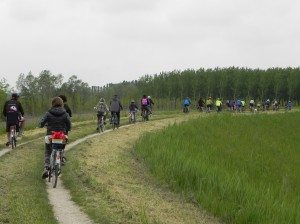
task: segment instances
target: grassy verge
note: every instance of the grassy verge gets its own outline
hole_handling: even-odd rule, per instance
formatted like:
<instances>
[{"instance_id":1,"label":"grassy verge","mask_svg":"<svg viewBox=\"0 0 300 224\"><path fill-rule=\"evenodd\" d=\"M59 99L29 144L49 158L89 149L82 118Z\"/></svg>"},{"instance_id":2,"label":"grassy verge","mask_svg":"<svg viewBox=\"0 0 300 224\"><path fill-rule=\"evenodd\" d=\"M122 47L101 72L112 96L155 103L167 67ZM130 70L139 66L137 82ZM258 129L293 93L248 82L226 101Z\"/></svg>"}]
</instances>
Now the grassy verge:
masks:
<instances>
[{"instance_id":1,"label":"grassy verge","mask_svg":"<svg viewBox=\"0 0 300 224\"><path fill-rule=\"evenodd\" d=\"M300 223L300 212L299 208L300 196L299 159L300 155L299 146L300 141L299 134L300 113L268 114L258 114L251 116L240 116L225 113L212 115L202 119L192 120L186 123L174 125L159 133L148 135L138 141L135 147L137 152L150 168L154 175L163 181L167 182L172 189L185 195L192 200L196 200L201 205L228 223Z\"/></svg>"}]
</instances>

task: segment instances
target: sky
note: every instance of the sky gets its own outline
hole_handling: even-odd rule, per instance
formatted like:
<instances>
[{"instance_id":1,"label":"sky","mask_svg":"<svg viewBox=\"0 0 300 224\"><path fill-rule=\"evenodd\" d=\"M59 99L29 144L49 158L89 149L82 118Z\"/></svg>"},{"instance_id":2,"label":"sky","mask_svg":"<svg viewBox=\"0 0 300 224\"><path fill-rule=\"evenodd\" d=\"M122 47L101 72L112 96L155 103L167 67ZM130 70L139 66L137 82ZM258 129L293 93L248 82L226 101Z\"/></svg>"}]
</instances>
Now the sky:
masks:
<instances>
[{"instance_id":1,"label":"sky","mask_svg":"<svg viewBox=\"0 0 300 224\"><path fill-rule=\"evenodd\" d=\"M8 84L15 86L18 78L21 73L26 75L30 72L36 77L44 70L48 70L54 75L62 74L66 81L73 75L92 86L102 86L108 83L115 83L135 80L147 74L151 75L176 70L223 67L241 67L266 69L272 67L299 67L300 39L300 1L296 0L146 0L12 0L0 0L0 80L5 79Z\"/></svg>"}]
</instances>

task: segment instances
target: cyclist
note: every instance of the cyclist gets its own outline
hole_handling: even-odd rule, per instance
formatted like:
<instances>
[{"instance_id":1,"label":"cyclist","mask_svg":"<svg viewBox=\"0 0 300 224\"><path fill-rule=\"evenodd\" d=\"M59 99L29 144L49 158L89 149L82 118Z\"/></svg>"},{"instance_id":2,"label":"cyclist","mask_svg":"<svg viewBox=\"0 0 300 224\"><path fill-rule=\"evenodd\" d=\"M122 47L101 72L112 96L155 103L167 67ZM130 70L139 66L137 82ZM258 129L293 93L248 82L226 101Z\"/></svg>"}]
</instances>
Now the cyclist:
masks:
<instances>
[{"instance_id":1,"label":"cyclist","mask_svg":"<svg viewBox=\"0 0 300 224\"><path fill-rule=\"evenodd\" d=\"M133 112L134 114L138 111L138 107L135 102L136 101L132 100L131 101L129 105L130 117Z\"/></svg>"},{"instance_id":2,"label":"cyclist","mask_svg":"<svg viewBox=\"0 0 300 224\"><path fill-rule=\"evenodd\" d=\"M220 98L217 98L216 102L215 103L217 110L217 112L221 112L222 100L221 102Z\"/></svg>"},{"instance_id":3,"label":"cyclist","mask_svg":"<svg viewBox=\"0 0 300 224\"><path fill-rule=\"evenodd\" d=\"M242 112L242 101L239 99L238 98L236 105L237 103L238 111L238 112Z\"/></svg>"},{"instance_id":4,"label":"cyclist","mask_svg":"<svg viewBox=\"0 0 300 224\"><path fill-rule=\"evenodd\" d=\"M291 101L288 101L287 105L286 103L286 107L288 110L292 110L291 109L293 105Z\"/></svg>"},{"instance_id":5,"label":"cyclist","mask_svg":"<svg viewBox=\"0 0 300 224\"><path fill-rule=\"evenodd\" d=\"M103 116L104 124L105 126L106 124L106 115L109 111L109 109L106 103L105 104L105 100L104 98L100 98L99 102L98 103L98 104L93 108L97 110L97 119L98 121L100 117ZM96 129L97 130L99 130L98 125Z\"/></svg>"},{"instance_id":6,"label":"cyclist","mask_svg":"<svg viewBox=\"0 0 300 224\"><path fill-rule=\"evenodd\" d=\"M152 99L151 100L151 96L148 96L149 106L148 104L149 112L151 115L152 113L152 105L154 105L154 103Z\"/></svg>"},{"instance_id":7,"label":"cyclist","mask_svg":"<svg viewBox=\"0 0 300 224\"><path fill-rule=\"evenodd\" d=\"M254 109L255 103L254 99L251 99L249 103L250 111L250 112L254 112Z\"/></svg>"},{"instance_id":8,"label":"cyclist","mask_svg":"<svg viewBox=\"0 0 300 224\"><path fill-rule=\"evenodd\" d=\"M264 103L264 110L269 110L270 102L270 101L268 98Z\"/></svg>"},{"instance_id":9,"label":"cyclist","mask_svg":"<svg viewBox=\"0 0 300 224\"><path fill-rule=\"evenodd\" d=\"M245 100L241 100L242 108L242 112L246 111L245 110L246 103Z\"/></svg>"},{"instance_id":10,"label":"cyclist","mask_svg":"<svg viewBox=\"0 0 300 224\"><path fill-rule=\"evenodd\" d=\"M190 98L188 97L186 97L183 102L183 112L187 112L185 113L189 112L189 107L191 104Z\"/></svg>"},{"instance_id":11,"label":"cyclist","mask_svg":"<svg viewBox=\"0 0 300 224\"><path fill-rule=\"evenodd\" d=\"M21 103L18 101L19 95L18 93L12 93L11 98L11 99L6 101L3 108L3 114L6 119L6 127L7 139L6 146L9 146L10 142L10 126L12 125L16 125L16 131L18 134L18 136L23 135L23 129L20 128L24 128L24 111Z\"/></svg>"},{"instance_id":12,"label":"cyclist","mask_svg":"<svg viewBox=\"0 0 300 224\"><path fill-rule=\"evenodd\" d=\"M149 103L150 105L148 97L144 94L141 100L141 109L142 111L141 112L145 111L144 110L148 112L149 114ZM142 114L141 115L142 117Z\"/></svg>"},{"instance_id":13,"label":"cyclist","mask_svg":"<svg viewBox=\"0 0 300 224\"><path fill-rule=\"evenodd\" d=\"M207 101L206 99L206 105L208 113L209 112L212 110L213 101L212 101L211 97L208 97Z\"/></svg>"},{"instance_id":14,"label":"cyclist","mask_svg":"<svg viewBox=\"0 0 300 224\"><path fill-rule=\"evenodd\" d=\"M64 106L64 108L69 115L71 119L72 116L72 112L70 108L67 103L67 97L63 95L59 95L59 97L63 100Z\"/></svg>"},{"instance_id":15,"label":"cyclist","mask_svg":"<svg viewBox=\"0 0 300 224\"><path fill-rule=\"evenodd\" d=\"M199 112L202 112L203 111L204 103L203 99L201 97L198 101L198 108Z\"/></svg>"},{"instance_id":16,"label":"cyclist","mask_svg":"<svg viewBox=\"0 0 300 224\"><path fill-rule=\"evenodd\" d=\"M67 113L63 107L63 100L59 97L54 97L52 100L52 108L45 113L45 114L38 125L39 128L43 128L46 124L47 126L47 130L45 138L45 143L44 164L44 169L43 173L42 178L47 178L48 176L48 171L50 163L50 157L52 149L51 150L51 145L49 137L52 135L52 131L60 132L61 131L65 134L69 131L71 130L71 123L69 114ZM63 154L62 159L64 163L66 159Z\"/></svg>"},{"instance_id":17,"label":"cyclist","mask_svg":"<svg viewBox=\"0 0 300 224\"><path fill-rule=\"evenodd\" d=\"M273 110L278 111L279 109L279 105L277 100L275 99L274 98L273 105Z\"/></svg>"},{"instance_id":18,"label":"cyclist","mask_svg":"<svg viewBox=\"0 0 300 224\"><path fill-rule=\"evenodd\" d=\"M120 122L120 112L123 108L121 103L118 98L118 96L116 93L113 98L112 98L110 102L110 106L109 110L111 113L111 117L113 117L113 113L116 113L118 120L117 122L119 127Z\"/></svg>"}]
</instances>

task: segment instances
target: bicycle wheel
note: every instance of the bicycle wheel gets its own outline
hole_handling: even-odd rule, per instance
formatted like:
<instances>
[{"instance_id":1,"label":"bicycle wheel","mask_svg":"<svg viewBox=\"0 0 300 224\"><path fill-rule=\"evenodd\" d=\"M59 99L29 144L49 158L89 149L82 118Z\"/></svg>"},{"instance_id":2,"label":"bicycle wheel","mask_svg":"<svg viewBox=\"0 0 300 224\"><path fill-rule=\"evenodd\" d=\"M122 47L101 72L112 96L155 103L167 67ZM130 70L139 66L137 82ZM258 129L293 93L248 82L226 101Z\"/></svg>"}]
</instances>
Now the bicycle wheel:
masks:
<instances>
[{"instance_id":1,"label":"bicycle wheel","mask_svg":"<svg viewBox=\"0 0 300 224\"><path fill-rule=\"evenodd\" d=\"M11 145L12 149L16 148L16 139L14 134L11 138Z\"/></svg>"},{"instance_id":2,"label":"bicycle wheel","mask_svg":"<svg viewBox=\"0 0 300 224\"><path fill-rule=\"evenodd\" d=\"M101 126L100 121L98 121L97 124L97 130L100 134L101 131L100 128Z\"/></svg>"},{"instance_id":3,"label":"bicycle wheel","mask_svg":"<svg viewBox=\"0 0 300 224\"><path fill-rule=\"evenodd\" d=\"M57 184L58 176L59 172L59 168L58 164L55 164L55 165L52 171L52 184L53 188L56 188Z\"/></svg>"},{"instance_id":4,"label":"bicycle wheel","mask_svg":"<svg viewBox=\"0 0 300 224\"><path fill-rule=\"evenodd\" d=\"M51 182L52 172L51 166L50 168L49 166L48 175L48 182Z\"/></svg>"},{"instance_id":5,"label":"bicycle wheel","mask_svg":"<svg viewBox=\"0 0 300 224\"><path fill-rule=\"evenodd\" d=\"M100 132L104 132L105 128L104 122L102 121L101 120L100 127L99 128Z\"/></svg>"}]
</instances>

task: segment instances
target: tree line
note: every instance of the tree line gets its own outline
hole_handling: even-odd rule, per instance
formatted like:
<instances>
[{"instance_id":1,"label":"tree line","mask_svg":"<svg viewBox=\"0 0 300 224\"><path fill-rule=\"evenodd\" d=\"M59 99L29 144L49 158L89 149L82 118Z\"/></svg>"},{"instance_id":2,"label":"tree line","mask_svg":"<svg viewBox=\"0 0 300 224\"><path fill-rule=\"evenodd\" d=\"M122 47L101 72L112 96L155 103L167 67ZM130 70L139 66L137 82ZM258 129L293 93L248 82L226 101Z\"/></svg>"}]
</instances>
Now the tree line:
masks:
<instances>
[{"instance_id":1,"label":"tree line","mask_svg":"<svg viewBox=\"0 0 300 224\"><path fill-rule=\"evenodd\" d=\"M126 111L131 100L133 99L139 102L143 94L150 95L154 101L156 110L169 110L181 108L183 99L189 96L195 104L200 97L205 99L209 96L215 99L220 98L224 100L236 99L242 99L248 101L253 98L256 102L268 99L276 99L283 105L288 99L298 104L300 97L300 68L293 68L289 67L285 68L256 69L233 67L221 68L208 69L201 68L197 70L191 69L170 71L151 75L147 74L141 77L137 80L125 81L118 83L109 83L103 86L98 86L96 82L94 86L90 86L75 75L71 76L66 82L63 82L64 78L62 74L55 75L48 70L41 71L39 75L34 75L30 72L27 74L20 74L17 81L16 86L17 90L20 94L20 98L27 115L39 115L49 109L51 99L55 96L62 94L67 96L69 105L74 113L83 113L90 112L102 96L108 102L116 93L119 97ZM3 79L0 83L0 100L3 104L9 98L12 91L8 84Z\"/></svg>"}]
</instances>

